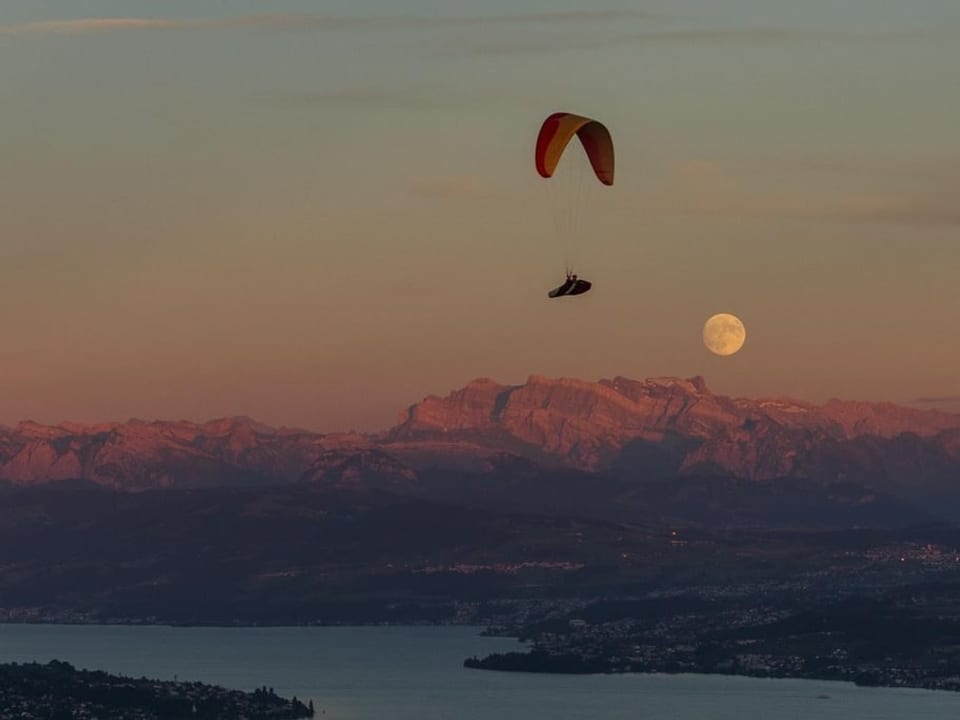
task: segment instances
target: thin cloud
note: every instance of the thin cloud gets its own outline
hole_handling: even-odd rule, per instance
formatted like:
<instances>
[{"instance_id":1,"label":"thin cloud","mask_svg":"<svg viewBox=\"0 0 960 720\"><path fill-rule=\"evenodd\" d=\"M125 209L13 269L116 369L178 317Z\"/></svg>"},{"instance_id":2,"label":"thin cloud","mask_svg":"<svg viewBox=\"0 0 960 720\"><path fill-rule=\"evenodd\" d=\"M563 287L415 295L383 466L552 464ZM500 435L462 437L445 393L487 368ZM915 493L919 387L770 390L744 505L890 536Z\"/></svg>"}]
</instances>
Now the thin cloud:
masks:
<instances>
[{"instance_id":1,"label":"thin cloud","mask_svg":"<svg viewBox=\"0 0 960 720\"><path fill-rule=\"evenodd\" d=\"M425 199L434 200L473 200L492 197L494 193L490 186L482 182L476 177L463 176L461 177L421 178L412 180L409 187L411 193Z\"/></svg>"},{"instance_id":2,"label":"thin cloud","mask_svg":"<svg viewBox=\"0 0 960 720\"><path fill-rule=\"evenodd\" d=\"M365 87L322 91L288 91L260 93L255 99L265 103L297 108L331 110L355 108L388 111L392 110L418 112L445 110L457 110L485 107L494 102L520 102L524 98L501 88L470 88L468 93L462 88L413 88L404 90L382 87Z\"/></svg>"},{"instance_id":3,"label":"thin cloud","mask_svg":"<svg viewBox=\"0 0 960 720\"><path fill-rule=\"evenodd\" d=\"M369 17L326 15L256 15L227 18L194 20L127 17L70 19L40 21L16 24L0 25L0 34L13 35L56 34L67 35L114 32L130 30L203 29L224 29L256 27L314 30L357 30L432 29L443 27L468 27L490 25L573 24L616 20L644 15L638 12L614 11L572 11L531 14L510 14L483 16L391 16Z\"/></svg>"},{"instance_id":4,"label":"thin cloud","mask_svg":"<svg viewBox=\"0 0 960 720\"><path fill-rule=\"evenodd\" d=\"M127 30L164 29L182 27L183 22L156 19L138 18L88 18L76 20L57 20L33 22L0 26L0 34L15 35L48 34L78 34Z\"/></svg>"},{"instance_id":5,"label":"thin cloud","mask_svg":"<svg viewBox=\"0 0 960 720\"><path fill-rule=\"evenodd\" d=\"M789 44L811 44L815 45L863 42L910 40L926 37L927 33L921 30L853 32L777 27L758 27L754 28L705 28L665 29L631 33L611 32L589 34L579 33L564 38L540 39L526 39L521 42L491 43L477 43L468 49L476 55L512 55L589 51L618 46L710 45L748 47L768 47Z\"/></svg>"},{"instance_id":6,"label":"thin cloud","mask_svg":"<svg viewBox=\"0 0 960 720\"><path fill-rule=\"evenodd\" d=\"M920 405L947 405L960 403L960 395L954 395L952 396L926 397L917 398L909 402L909 404Z\"/></svg>"},{"instance_id":7,"label":"thin cloud","mask_svg":"<svg viewBox=\"0 0 960 720\"><path fill-rule=\"evenodd\" d=\"M927 226L960 226L960 195L951 197L946 195L941 197L907 198L869 198L849 201L832 212L832 217L854 221Z\"/></svg>"},{"instance_id":8,"label":"thin cloud","mask_svg":"<svg viewBox=\"0 0 960 720\"><path fill-rule=\"evenodd\" d=\"M740 208L752 214L806 220L829 220L842 222L935 227L950 227L960 225L960 196L926 197L908 197L887 195L867 196L853 196L831 200L784 196L757 196L740 198Z\"/></svg>"},{"instance_id":9,"label":"thin cloud","mask_svg":"<svg viewBox=\"0 0 960 720\"><path fill-rule=\"evenodd\" d=\"M766 217L795 220L871 223L920 227L951 227L960 225L960 193L939 190L925 194L860 193L837 197L823 194L783 191L754 190L737 175L721 164L707 161L684 161L671 166L664 181L650 200L653 209L670 214L688 214Z\"/></svg>"},{"instance_id":10,"label":"thin cloud","mask_svg":"<svg viewBox=\"0 0 960 720\"><path fill-rule=\"evenodd\" d=\"M736 158L732 167L740 174L751 175L783 167L787 163L795 172L818 173L833 175L869 175L904 181L923 182L950 187L960 182L960 154L939 152L922 155L915 152L898 157L879 156L857 152L846 154L842 151L824 149L823 154L807 153L800 155L794 153L778 152L763 154L752 153L750 157Z\"/></svg>"},{"instance_id":11,"label":"thin cloud","mask_svg":"<svg viewBox=\"0 0 960 720\"><path fill-rule=\"evenodd\" d=\"M903 39L916 39L926 35L923 31L904 30L888 31L839 31L810 28L754 27L752 28L696 28L652 31L623 36L622 42L635 42L655 44L685 44L776 45L786 43L876 41Z\"/></svg>"},{"instance_id":12,"label":"thin cloud","mask_svg":"<svg viewBox=\"0 0 960 720\"><path fill-rule=\"evenodd\" d=\"M427 95L411 92L371 89L345 91L291 93L263 95L261 99L271 103L279 103L307 108L337 109L364 108L380 110L395 110L426 111L450 108L458 108L476 101L464 96L434 94Z\"/></svg>"},{"instance_id":13,"label":"thin cloud","mask_svg":"<svg viewBox=\"0 0 960 720\"><path fill-rule=\"evenodd\" d=\"M795 33L775 28L763 28L754 30L735 29L731 30L717 29L664 30L634 33L610 32L587 35L580 33L563 38L535 39L527 38L519 42L483 43L473 46L475 54L488 55L515 54L532 54L595 50L609 47L629 45L650 45L708 43L768 43L775 39L779 41L794 37Z\"/></svg>"},{"instance_id":14,"label":"thin cloud","mask_svg":"<svg viewBox=\"0 0 960 720\"><path fill-rule=\"evenodd\" d=\"M574 24L580 24L586 22L597 22L652 17L648 14L640 11L585 10L583 11L561 11L525 14L509 14L485 16L455 16L422 18L418 20L438 24L454 25L515 24L565 23Z\"/></svg>"}]
</instances>

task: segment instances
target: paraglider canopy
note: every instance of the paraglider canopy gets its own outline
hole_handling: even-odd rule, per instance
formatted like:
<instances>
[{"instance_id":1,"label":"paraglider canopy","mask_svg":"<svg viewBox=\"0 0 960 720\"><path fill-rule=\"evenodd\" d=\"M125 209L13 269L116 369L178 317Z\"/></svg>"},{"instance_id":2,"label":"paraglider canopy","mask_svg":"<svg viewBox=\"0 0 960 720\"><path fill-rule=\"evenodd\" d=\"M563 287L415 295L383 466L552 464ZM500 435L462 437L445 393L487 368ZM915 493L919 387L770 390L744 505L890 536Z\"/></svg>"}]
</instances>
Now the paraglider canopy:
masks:
<instances>
[{"instance_id":1,"label":"paraglider canopy","mask_svg":"<svg viewBox=\"0 0 960 720\"><path fill-rule=\"evenodd\" d=\"M596 176L604 185L612 186L614 181L614 148L609 130L601 123L595 120L566 112L552 113L543 123L538 136L535 153L535 162L538 173L545 178L552 177L566 148L573 137L577 136L585 151Z\"/></svg>"}]
</instances>

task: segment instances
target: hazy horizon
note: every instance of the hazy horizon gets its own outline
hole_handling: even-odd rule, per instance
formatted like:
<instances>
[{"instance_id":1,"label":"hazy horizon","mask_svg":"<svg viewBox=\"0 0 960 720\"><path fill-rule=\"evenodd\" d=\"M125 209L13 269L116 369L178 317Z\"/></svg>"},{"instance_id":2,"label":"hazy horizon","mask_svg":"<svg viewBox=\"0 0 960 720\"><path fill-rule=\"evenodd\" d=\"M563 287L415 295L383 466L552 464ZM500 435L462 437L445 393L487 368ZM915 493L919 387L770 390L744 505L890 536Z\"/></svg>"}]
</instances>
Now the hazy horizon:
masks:
<instances>
[{"instance_id":1,"label":"hazy horizon","mask_svg":"<svg viewBox=\"0 0 960 720\"><path fill-rule=\"evenodd\" d=\"M276 0L266 16L262 3L170 0L9 0L0 11L0 153L0 246L4 331L0 345L0 422L91 422L130 417L203 419L236 415L323 431L390 427L398 411L429 394L443 395L478 376L518 385L530 374L584 379L702 375L718 395L787 396L818 403L833 397L960 409L956 230L960 227L960 101L955 74L960 35L960 4L939 0L881 7L867 0L774 7L756 0L607 1L588 9L567 1L409 2ZM618 152L617 184L592 194L585 219L590 231L573 249L577 267L595 286L583 297L548 301L545 293L562 278L565 260L531 156L538 123L556 109L590 114L610 126ZM702 322L718 311L738 314L748 328L745 348L731 358L712 357L700 342Z\"/></svg>"}]
</instances>

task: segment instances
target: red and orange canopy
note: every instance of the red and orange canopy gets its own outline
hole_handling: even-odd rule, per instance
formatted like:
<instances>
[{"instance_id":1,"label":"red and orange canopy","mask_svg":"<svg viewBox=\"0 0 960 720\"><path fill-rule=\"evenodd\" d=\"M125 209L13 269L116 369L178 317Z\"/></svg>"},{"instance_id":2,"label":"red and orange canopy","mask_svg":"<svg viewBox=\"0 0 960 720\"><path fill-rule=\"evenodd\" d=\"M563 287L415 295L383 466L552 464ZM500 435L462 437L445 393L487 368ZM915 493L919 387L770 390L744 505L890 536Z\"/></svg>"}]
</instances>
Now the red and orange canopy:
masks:
<instances>
[{"instance_id":1,"label":"red and orange canopy","mask_svg":"<svg viewBox=\"0 0 960 720\"><path fill-rule=\"evenodd\" d=\"M601 123L592 119L564 112L551 114L545 121L540 130L536 145L535 160L538 173L545 178L552 177L563 154L570 141L575 135L579 138L597 178L605 185L613 185L614 177L614 150L611 136L607 128Z\"/></svg>"}]
</instances>

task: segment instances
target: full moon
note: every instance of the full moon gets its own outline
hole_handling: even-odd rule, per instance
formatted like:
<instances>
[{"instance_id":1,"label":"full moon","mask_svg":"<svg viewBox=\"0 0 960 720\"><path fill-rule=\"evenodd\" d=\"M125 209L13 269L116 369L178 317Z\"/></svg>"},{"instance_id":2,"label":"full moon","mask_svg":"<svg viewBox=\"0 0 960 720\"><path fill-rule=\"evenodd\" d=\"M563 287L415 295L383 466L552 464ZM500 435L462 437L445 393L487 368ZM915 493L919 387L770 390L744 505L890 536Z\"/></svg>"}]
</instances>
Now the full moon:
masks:
<instances>
[{"instance_id":1,"label":"full moon","mask_svg":"<svg viewBox=\"0 0 960 720\"><path fill-rule=\"evenodd\" d=\"M725 356L733 355L741 349L744 344L746 337L745 326L739 318L731 314L722 313L711 316L706 322L703 328L703 341L708 350L716 355Z\"/></svg>"}]
</instances>

